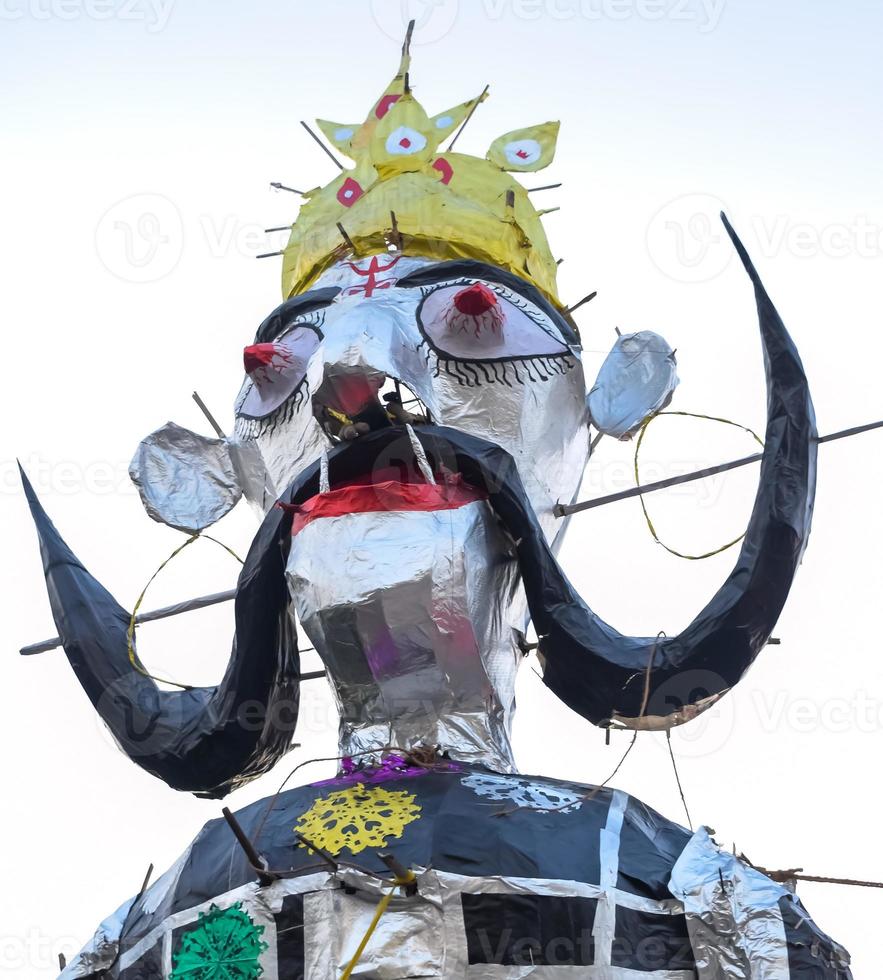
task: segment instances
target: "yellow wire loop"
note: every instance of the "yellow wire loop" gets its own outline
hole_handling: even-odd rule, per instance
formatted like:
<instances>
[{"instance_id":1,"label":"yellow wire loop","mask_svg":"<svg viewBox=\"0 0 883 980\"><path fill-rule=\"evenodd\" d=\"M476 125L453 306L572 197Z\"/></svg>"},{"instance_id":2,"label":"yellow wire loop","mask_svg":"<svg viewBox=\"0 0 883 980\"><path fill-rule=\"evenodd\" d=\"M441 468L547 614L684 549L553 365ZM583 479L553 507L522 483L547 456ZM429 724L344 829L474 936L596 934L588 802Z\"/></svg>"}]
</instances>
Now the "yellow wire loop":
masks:
<instances>
[{"instance_id":1,"label":"yellow wire loop","mask_svg":"<svg viewBox=\"0 0 883 980\"><path fill-rule=\"evenodd\" d=\"M641 485L639 470L639 453L647 429L652 421L662 415L674 415L714 421L741 429L751 435L763 449L764 444L758 434L748 427L724 418L682 411L660 411L649 416L642 425L635 445L634 464L634 474L637 487ZM703 560L721 553L739 543L745 536L744 532L733 540L714 550L698 555L684 554L667 545L659 538L647 508L643 494L639 498L646 523L655 542L663 547L666 551L675 556L687 560Z\"/></svg>"},{"instance_id":2,"label":"yellow wire loop","mask_svg":"<svg viewBox=\"0 0 883 980\"><path fill-rule=\"evenodd\" d=\"M173 686L185 690L191 690L192 686L161 678L153 675L147 671L136 654L134 642L137 616L148 589L154 580L169 562L195 541L201 537L213 542L221 547L237 560L240 564L244 564L243 560L228 546L214 537L197 531L191 535L166 558L153 573L142 590L132 610L127 631L127 646L129 660L134 669L143 675L155 681Z\"/></svg>"},{"instance_id":3,"label":"yellow wire loop","mask_svg":"<svg viewBox=\"0 0 883 980\"><path fill-rule=\"evenodd\" d=\"M396 876L390 886L390 890L381 898L370 924L358 946L353 957L341 975L341 980L349 980L382 916L388 907L390 903L396 888L402 886L412 884L416 879L414 872L409 869L404 877Z\"/></svg>"}]
</instances>

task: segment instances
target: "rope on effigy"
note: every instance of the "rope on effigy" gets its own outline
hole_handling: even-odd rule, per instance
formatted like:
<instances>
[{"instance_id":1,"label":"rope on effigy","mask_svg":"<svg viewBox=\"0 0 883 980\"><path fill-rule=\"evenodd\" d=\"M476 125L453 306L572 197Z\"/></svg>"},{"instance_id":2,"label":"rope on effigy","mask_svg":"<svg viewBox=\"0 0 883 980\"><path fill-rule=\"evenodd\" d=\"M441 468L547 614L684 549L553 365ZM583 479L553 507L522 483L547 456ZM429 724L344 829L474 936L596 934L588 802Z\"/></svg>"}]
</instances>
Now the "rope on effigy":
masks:
<instances>
[{"instance_id":1,"label":"rope on effigy","mask_svg":"<svg viewBox=\"0 0 883 980\"><path fill-rule=\"evenodd\" d=\"M725 418L683 411L659 411L648 416L641 426L635 447L634 460L634 474L636 487L640 487L639 456L642 443L647 429L652 421L662 415L688 417L718 422L740 429L750 434L763 449L764 444L759 435L748 427ZM744 533L731 541L711 551L696 555L682 553L667 545L660 539L650 516L643 494L639 494L639 499L644 517L654 541L671 554L682 559L694 561L703 560L719 554L739 543L745 537Z\"/></svg>"},{"instance_id":2,"label":"rope on effigy","mask_svg":"<svg viewBox=\"0 0 883 980\"><path fill-rule=\"evenodd\" d=\"M834 884L847 886L883 889L883 882L878 882L844 878L810 875L804 874L802 868L774 871L758 866L752 865L750 866L772 880L780 883L784 883L791 880L803 881L815 883ZM742 859L749 863L746 858L742 855Z\"/></svg>"},{"instance_id":3,"label":"rope on effigy","mask_svg":"<svg viewBox=\"0 0 883 980\"><path fill-rule=\"evenodd\" d=\"M404 874L397 874L389 886L389 890L384 895L379 902L372 919L350 962L341 975L341 980L349 980L382 916L387 909L395 892L396 888L412 885L416 880L414 872L409 869L403 869Z\"/></svg>"},{"instance_id":4,"label":"rope on effigy","mask_svg":"<svg viewBox=\"0 0 883 980\"><path fill-rule=\"evenodd\" d=\"M135 633L139 611L148 589L157 576L174 558L195 541L201 538L211 541L226 551L242 565L243 561L230 547L217 539L200 531L195 531L162 562L150 577L141 592L132 610L127 631L127 647L129 660L133 668L144 676L157 682L167 684L183 690L192 690L193 686L180 683L153 675L142 665L136 653L135 646Z\"/></svg>"},{"instance_id":5,"label":"rope on effigy","mask_svg":"<svg viewBox=\"0 0 883 980\"><path fill-rule=\"evenodd\" d=\"M671 732L667 729L666 734L668 749L674 772L677 785L689 827L691 832L694 830L688 806L685 797L671 743Z\"/></svg>"}]
</instances>

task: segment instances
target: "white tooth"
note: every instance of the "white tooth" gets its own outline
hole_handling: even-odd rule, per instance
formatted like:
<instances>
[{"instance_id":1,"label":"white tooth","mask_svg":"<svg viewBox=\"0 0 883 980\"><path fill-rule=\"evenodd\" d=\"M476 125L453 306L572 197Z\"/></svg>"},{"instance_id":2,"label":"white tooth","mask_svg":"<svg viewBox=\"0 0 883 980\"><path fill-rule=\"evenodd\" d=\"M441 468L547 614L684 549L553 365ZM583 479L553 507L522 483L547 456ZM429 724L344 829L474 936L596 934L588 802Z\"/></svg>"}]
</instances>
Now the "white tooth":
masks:
<instances>
[{"instance_id":1,"label":"white tooth","mask_svg":"<svg viewBox=\"0 0 883 980\"><path fill-rule=\"evenodd\" d=\"M320 459L320 470L319 489L321 495L330 492L329 469L329 463L327 450L323 450Z\"/></svg>"},{"instance_id":2,"label":"white tooth","mask_svg":"<svg viewBox=\"0 0 883 980\"><path fill-rule=\"evenodd\" d=\"M428 461L425 452L412 427L410 424L406 424L406 429L420 470L427 482L433 485L437 484Z\"/></svg>"}]
</instances>

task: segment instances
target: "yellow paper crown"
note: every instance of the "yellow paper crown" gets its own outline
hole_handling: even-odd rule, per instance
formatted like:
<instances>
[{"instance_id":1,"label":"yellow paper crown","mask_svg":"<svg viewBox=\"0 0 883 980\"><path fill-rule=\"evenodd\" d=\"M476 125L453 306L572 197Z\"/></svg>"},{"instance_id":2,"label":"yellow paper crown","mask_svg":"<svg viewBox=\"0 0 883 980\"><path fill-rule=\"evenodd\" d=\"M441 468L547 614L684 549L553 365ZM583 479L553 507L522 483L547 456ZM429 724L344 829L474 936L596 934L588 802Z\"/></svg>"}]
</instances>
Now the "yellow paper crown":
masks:
<instances>
[{"instance_id":1,"label":"yellow paper crown","mask_svg":"<svg viewBox=\"0 0 883 980\"><path fill-rule=\"evenodd\" d=\"M461 126L488 92L430 118L410 90L409 27L398 72L362 124L347 125L317 119L317 124L332 145L355 162L327 186L307 192L284 253L282 284L285 299L308 288L328 267L348 255L368 256L389 251L391 245L405 254L442 260L457 258L479 259L504 268L532 282L556 304L556 267L539 217L524 188L506 172L536 171L550 164L554 156L559 122L550 122L508 133L493 142L485 159L452 152L439 152L439 144Z\"/></svg>"}]
</instances>

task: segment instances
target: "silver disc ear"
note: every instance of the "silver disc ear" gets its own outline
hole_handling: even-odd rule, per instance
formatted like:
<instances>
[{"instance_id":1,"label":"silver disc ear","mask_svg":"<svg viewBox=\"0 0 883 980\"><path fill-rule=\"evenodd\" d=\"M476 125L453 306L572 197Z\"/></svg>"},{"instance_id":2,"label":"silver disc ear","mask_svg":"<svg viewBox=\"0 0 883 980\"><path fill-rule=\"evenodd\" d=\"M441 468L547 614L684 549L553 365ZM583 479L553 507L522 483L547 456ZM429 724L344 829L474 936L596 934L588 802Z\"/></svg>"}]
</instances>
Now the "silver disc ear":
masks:
<instances>
[{"instance_id":1,"label":"silver disc ear","mask_svg":"<svg viewBox=\"0 0 883 980\"><path fill-rule=\"evenodd\" d=\"M216 522L231 510L240 499L242 492L226 441L222 439L207 438L170 422L142 439L129 466L129 474L138 489L143 504L149 516L160 523L191 533L203 530Z\"/></svg>"},{"instance_id":2,"label":"silver disc ear","mask_svg":"<svg viewBox=\"0 0 883 980\"><path fill-rule=\"evenodd\" d=\"M628 439L636 432L647 418L667 405L678 383L675 354L664 338L650 330L620 335L606 358L588 395L587 404L591 422L599 432L620 439Z\"/></svg>"}]
</instances>

